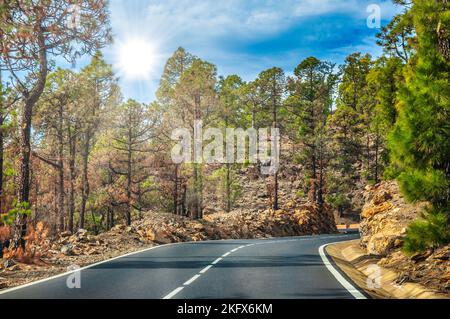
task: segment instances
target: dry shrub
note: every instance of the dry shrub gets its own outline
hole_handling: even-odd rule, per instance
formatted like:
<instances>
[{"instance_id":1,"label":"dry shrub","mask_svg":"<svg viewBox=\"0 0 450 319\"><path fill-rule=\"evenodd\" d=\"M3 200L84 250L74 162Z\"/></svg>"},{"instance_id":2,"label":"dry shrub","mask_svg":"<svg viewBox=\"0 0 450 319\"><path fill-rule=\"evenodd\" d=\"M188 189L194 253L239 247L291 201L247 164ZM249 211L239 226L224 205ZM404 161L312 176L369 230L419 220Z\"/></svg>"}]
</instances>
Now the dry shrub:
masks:
<instances>
[{"instance_id":1,"label":"dry shrub","mask_svg":"<svg viewBox=\"0 0 450 319\"><path fill-rule=\"evenodd\" d=\"M49 232L49 228L43 223L39 222L36 227L30 226L27 233L27 236L24 238L26 242L25 250L20 247L16 249L6 249L4 252L4 258L9 259L13 259L21 263L28 264L35 264L39 265L44 263L40 258L48 254L50 243L48 236Z\"/></svg>"},{"instance_id":2,"label":"dry shrub","mask_svg":"<svg viewBox=\"0 0 450 319\"><path fill-rule=\"evenodd\" d=\"M0 229L0 241L2 242L7 240L10 239L11 233L11 231L9 227L5 226L1 226Z\"/></svg>"}]
</instances>

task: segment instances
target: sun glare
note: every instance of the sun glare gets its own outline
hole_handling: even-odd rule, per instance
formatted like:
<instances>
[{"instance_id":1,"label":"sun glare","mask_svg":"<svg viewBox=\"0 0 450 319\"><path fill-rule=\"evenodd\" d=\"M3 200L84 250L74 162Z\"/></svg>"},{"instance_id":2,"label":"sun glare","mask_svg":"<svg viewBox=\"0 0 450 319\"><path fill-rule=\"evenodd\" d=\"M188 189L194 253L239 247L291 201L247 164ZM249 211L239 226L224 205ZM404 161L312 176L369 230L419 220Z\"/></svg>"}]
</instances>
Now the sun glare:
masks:
<instances>
[{"instance_id":1,"label":"sun glare","mask_svg":"<svg viewBox=\"0 0 450 319\"><path fill-rule=\"evenodd\" d=\"M120 73L127 79L133 80L146 79L150 77L155 65L156 56L155 47L149 42L143 39L132 39L120 44L118 55L118 65Z\"/></svg>"}]
</instances>

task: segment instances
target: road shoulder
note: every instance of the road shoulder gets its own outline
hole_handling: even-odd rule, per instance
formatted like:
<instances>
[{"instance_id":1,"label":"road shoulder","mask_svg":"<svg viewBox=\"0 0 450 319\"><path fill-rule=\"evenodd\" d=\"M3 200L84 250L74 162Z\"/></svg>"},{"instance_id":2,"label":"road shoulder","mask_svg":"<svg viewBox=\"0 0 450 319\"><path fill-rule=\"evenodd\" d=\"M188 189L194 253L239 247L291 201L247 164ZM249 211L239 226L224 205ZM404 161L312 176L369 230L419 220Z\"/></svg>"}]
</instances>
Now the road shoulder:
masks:
<instances>
[{"instance_id":1,"label":"road shoulder","mask_svg":"<svg viewBox=\"0 0 450 319\"><path fill-rule=\"evenodd\" d=\"M400 284L396 283L398 276L396 272L377 265L379 259L366 255L359 245L359 240L343 242L327 245L326 250L327 254L332 258L335 263L355 284L366 292L371 297L375 299L439 299L448 298L448 296L431 291L419 284L413 283L406 283Z\"/></svg>"}]
</instances>

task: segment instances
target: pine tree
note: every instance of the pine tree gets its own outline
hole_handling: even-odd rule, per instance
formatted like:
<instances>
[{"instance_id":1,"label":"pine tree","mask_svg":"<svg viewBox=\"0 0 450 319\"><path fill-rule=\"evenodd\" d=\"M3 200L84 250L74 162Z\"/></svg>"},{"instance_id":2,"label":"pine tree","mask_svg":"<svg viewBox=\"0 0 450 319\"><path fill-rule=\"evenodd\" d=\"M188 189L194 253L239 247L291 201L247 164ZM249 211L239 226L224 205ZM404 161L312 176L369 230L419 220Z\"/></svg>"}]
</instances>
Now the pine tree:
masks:
<instances>
[{"instance_id":1,"label":"pine tree","mask_svg":"<svg viewBox=\"0 0 450 319\"><path fill-rule=\"evenodd\" d=\"M296 125L298 125L298 139L302 147L301 152L303 165L310 171L307 175L310 180L308 193L312 195L310 199L320 206L324 205L324 183L325 165L328 156L327 147L327 142L326 123L331 110L333 100L332 95L336 83L337 77L333 70L335 65L331 63L320 61L314 57L309 57L300 63L296 68L294 72L295 77L289 79L289 86L290 94L286 104L291 114L297 118Z\"/></svg>"},{"instance_id":2,"label":"pine tree","mask_svg":"<svg viewBox=\"0 0 450 319\"><path fill-rule=\"evenodd\" d=\"M235 127L239 125L239 121L240 95L240 90L244 84L241 78L236 75L231 75L225 78L221 78L219 82L220 112L221 123L224 129L225 136L227 128ZM219 169L218 175L223 179L224 188L223 189L224 193L225 211L230 213L233 203L236 196L234 195L233 188L238 188L237 182L234 178L233 166L232 163L225 163L224 172L221 173Z\"/></svg>"},{"instance_id":3,"label":"pine tree","mask_svg":"<svg viewBox=\"0 0 450 319\"><path fill-rule=\"evenodd\" d=\"M409 227L405 244L405 250L409 252L419 251L426 248L448 243L450 239L449 225L450 207L449 203L450 195L450 103L449 99L450 93L449 77L450 73L450 62L445 55L445 44L441 45L440 35L442 30L448 32L450 25L450 18L448 14L450 5L446 0L435 1L423 0L416 0L411 10L418 41L417 52L408 66L405 73L406 84L401 88L398 106L399 112L399 118L390 137L390 145L392 164L393 168L398 171L398 180L402 191L408 200L413 201L425 200L431 202L432 206L424 215L422 219L414 223Z\"/></svg>"},{"instance_id":4,"label":"pine tree","mask_svg":"<svg viewBox=\"0 0 450 319\"><path fill-rule=\"evenodd\" d=\"M257 80L261 91L264 95L264 104L268 113L272 115L272 129L280 129L280 118L279 120L280 110L282 106L286 88L286 78L284 72L281 68L275 67L261 72ZM273 210L278 210L279 206L278 197L278 170L273 173L273 183L272 206ZM275 144L275 141L271 142Z\"/></svg>"},{"instance_id":5,"label":"pine tree","mask_svg":"<svg viewBox=\"0 0 450 319\"><path fill-rule=\"evenodd\" d=\"M367 76L370 71L372 63L370 55L363 55L360 53L355 53L348 56L342 68L342 78L338 90L338 95L336 103L336 109L333 113L328 122L328 128L332 139L331 146L333 159L330 164L335 173L330 182L330 192L335 194L342 199L342 195L348 196L345 201L339 200L346 205L351 202L352 192L356 187L357 183L366 182L364 174L364 163L369 163L369 152L367 139L370 135L369 125L371 110L373 107L373 102L367 99L368 95L368 89Z\"/></svg>"}]
</instances>

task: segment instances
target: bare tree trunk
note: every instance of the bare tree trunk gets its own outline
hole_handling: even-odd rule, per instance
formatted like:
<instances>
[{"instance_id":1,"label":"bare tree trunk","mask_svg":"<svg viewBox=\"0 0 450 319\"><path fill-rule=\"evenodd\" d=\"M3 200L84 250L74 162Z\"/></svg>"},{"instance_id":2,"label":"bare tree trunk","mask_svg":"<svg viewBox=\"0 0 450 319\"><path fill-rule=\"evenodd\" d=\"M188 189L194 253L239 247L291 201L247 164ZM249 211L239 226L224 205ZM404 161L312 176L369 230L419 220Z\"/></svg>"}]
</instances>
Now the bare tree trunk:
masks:
<instances>
[{"instance_id":1,"label":"bare tree trunk","mask_svg":"<svg viewBox=\"0 0 450 319\"><path fill-rule=\"evenodd\" d=\"M63 122L63 106L60 104L58 112L59 119L58 128L58 170L58 196L59 218L59 229L61 232L64 231L65 223L64 224L65 214L65 206L64 202L65 200L64 177L64 145Z\"/></svg>"},{"instance_id":2,"label":"bare tree trunk","mask_svg":"<svg viewBox=\"0 0 450 319\"><path fill-rule=\"evenodd\" d=\"M68 125L69 152L69 206L68 229L72 234L74 230L74 224L75 202L75 179L76 175L75 168L76 144L76 132L72 133L70 125Z\"/></svg>"},{"instance_id":3,"label":"bare tree trunk","mask_svg":"<svg viewBox=\"0 0 450 319\"><path fill-rule=\"evenodd\" d=\"M183 216L187 216L186 206L187 192L187 187L185 183L183 183L182 190L182 196L181 207L181 211Z\"/></svg>"},{"instance_id":4,"label":"bare tree trunk","mask_svg":"<svg viewBox=\"0 0 450 319\"><path fill-rule=\"evenodd\" d=\"M227 162L226 167L226 208L226 212L230 212L231 210L232 203L231 202L231 164Z\"/></svg>"},{"instance_id":5,"label":"bare tree trunk","mask_svg":"<svg viewBox=\"0 0 450 319\"><path fill-rule=\"evenodd\" d=\"M178 180L178 172L179 168L178 164L175 164L174 181L173 201L174 209L173 207L173 212L176 216L177 215L179 214L179 210L178 187L179 178Z\"/></svg>"},{"instance_id":6,"label":"bare tree trunk","mask_svg":"<svg viewBox=\"0 0 450 319\"><path fill-rule=\"evenodd\" d=\"M127 224L129 227L131 224L132 202L131 194L132 180L132 135L131 126L129 129L128 144L127 165L127 191L126 189L127 197L127 210L126 214Z\"/></svg>"},{"instance_id":7,"label":"bare tree trunk","mask_svg":"<svg viewBox=\"0 0 450 319\"><path fill-rule=\"evenodd\" d=\"M85 220L86 206L90 191L90 188L88 174L88 167L89 161L88 161L90 145L90 128L86 133L86 138L84 146L83 154L82 173L82 194L79 225L79 228L83 229L85 226Z\"/></svg>"},{"instance_id":8,"label":"bare tree trunk","mask_svg":"<svg viewBox=\"0 0 450 319\"><path fill-rule=\"evenodd\" d=\"M274 191L273 210L275 211L279 209L278 196L278 170L277 170L274 175ZM275 93L273 96L273 123L273 128L276 129L278 128L277 109L277 107L275 99ZM276 140L273 140L272 143L276 143ZM274 147L278 148L278 144ZM274 156L274 154L271 155Z\"/></svg>"},{"instance_id":9,"label":"bare tree trunk","mask_svg":"<svg viewBox=\"0 0 450 319\"><path fill-rule=\"evenodd\" d=\"M323 146L322 144L320 148L319 161L320 168L319 173L319 183L318 188L317 203L319 208L319 212L323 212L324 201L323 197L324 189L323 191L324 185L324 177L323 179L324 171L324 164L323 155L324 149L323 151Z\"/></svg>"},{"instance_id":10,"label":"bare tree trunk","mask_svg":"<svg viewBox=\"0 0 450 319\"><path fill-rule=\"evenodd\" d=\"M367 168L368 178L372 177L370 176L371 170L370 165L371 161L370 156L370 136L371 135L367 134L366 148L367 164Z\"/></svg>"}]
</instances>

